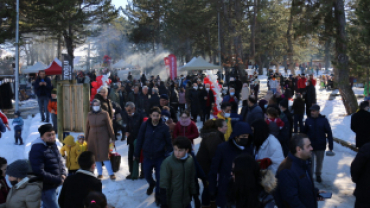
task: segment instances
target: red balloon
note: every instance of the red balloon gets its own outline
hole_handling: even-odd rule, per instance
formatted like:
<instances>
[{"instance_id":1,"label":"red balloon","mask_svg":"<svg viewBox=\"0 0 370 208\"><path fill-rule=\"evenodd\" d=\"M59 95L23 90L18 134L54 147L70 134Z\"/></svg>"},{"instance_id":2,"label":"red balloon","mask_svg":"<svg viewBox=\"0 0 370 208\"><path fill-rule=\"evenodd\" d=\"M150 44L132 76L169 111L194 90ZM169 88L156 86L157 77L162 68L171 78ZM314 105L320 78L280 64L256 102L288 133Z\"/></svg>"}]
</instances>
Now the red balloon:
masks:
<instances>
[{"instance_id":1,"label":"red balloon","mask_svg":"<svg viewBox=\"0 0 370 208\"><path fill-rule=\"evenodd\" d=\"M94 88L98 88L98 83L96 81L92 81L94 82L91 82L92 87Z\"/></svg>"}]
</instances>

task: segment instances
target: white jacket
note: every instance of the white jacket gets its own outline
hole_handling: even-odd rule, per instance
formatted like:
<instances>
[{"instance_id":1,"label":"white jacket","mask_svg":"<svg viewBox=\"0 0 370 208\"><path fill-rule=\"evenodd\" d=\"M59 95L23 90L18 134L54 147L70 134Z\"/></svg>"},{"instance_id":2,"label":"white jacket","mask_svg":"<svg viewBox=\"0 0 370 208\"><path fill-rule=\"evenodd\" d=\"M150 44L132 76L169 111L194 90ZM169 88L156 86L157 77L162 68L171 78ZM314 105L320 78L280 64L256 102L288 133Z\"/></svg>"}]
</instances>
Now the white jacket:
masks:
<instances>
[{"instance_id":1,"label":"white jacket","mask_svg":"<svg viewBox=\"0 0 370 208\"><path fill-rule=\"evenodd\" d=\"M281 145L277 138L271 134L269 136L262 145L257 153L255 153L256 160L267 158L269 158L272 162L268 169L272 171L275 175L279 166L284 159L285 159L283 153Z\"/></svg>"},{"instance_id":2,"label":"white jacket","mask_svg":"<svg viewBox=\"0 0 370 208\"><path fill-rule=\"evenodd\" d=\"M271 80L273 79L269 80L269 87L274 89L278 87L277 86L279 85L279 82L276 80Z\"/></svg>"}]
</instances>

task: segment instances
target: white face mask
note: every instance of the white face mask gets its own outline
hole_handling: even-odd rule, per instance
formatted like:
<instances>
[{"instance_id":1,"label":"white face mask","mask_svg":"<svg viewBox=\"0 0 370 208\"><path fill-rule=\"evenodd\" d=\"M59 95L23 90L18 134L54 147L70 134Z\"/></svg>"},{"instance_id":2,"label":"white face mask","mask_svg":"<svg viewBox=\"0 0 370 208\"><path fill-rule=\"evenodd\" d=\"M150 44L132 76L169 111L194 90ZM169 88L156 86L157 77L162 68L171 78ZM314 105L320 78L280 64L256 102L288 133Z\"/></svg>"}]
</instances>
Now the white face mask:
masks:
<instances>
[{"instance_id":1,"label":"white face mask","mask_svg":"<svg viewBox=\"0 0 370 208\"><path fill-rule=\"evenodd\" d=\"M210 88L206 88L207 92L211 89Z\"/></svg>"},{"instance_id":2,"label":"white face mask","mask_svg":"<svg viewBox=\"0 0 370 208\"><path fill-rule=\"evenodd\" d=\"M100 106L93 106L92 109L93 107L93 111L98 112L100 110Z\"/></svg>"},{"instance_id":3,"label":"white face mask","mask_svg":"<svg viewBox=\"0 0 370 208\"><path fill-rule=\"evenodd\" d=\"M203 89L203 87L200 87L200 89Z\"/></svg>"},{"instance_id":4,"label":"white face mask","mask_svg":"<svg viewBox=\"0 0 370 208\"><path fill-rule=\"evenodd\" d=\"M224 111L224 115L227 119L228 118L230 117L230 113L225 113Z\"/></svg>"},{"instance_id":5,"label":"white face mask","mask_svg":"<svg viewBox=\"0 0 370 208\"><path fill-rule=\"evenodd\" d=\"M196 90L199 88L197 87L192 87Z\"/></svg>"},{"instance_id":6,"label":"white face mask","mask_svg":"<svg viewBox=\"0 0 370 208\"><path fill-rule=\"evenodd\" d=\"M161 117L165 120L163 121L167 121L168 119L169 118L165 116Z\"/></svg>"}]
</instances>

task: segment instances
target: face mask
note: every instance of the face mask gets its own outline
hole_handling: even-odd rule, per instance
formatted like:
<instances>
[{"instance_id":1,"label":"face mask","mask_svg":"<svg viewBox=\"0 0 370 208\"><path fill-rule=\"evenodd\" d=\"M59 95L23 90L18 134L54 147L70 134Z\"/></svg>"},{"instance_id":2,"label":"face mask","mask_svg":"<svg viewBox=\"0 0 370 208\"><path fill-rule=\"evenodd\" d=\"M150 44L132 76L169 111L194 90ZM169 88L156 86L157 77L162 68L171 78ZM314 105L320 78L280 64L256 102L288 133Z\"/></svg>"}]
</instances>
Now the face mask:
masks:
<instances>
[{"instance_id":1,"label":"face mask","mask_svg":"<svg viewBox=\"0 0 370 208\"><path fill-rule=\"evenodd\" d=\"M100 106L93 106L93 111L98 112L100 110Z\"/></svg>"},{"instance_id":2,"label":"face mask","mask_svg":"<svg viewBox=\"0 0 370 208\"><path fill-rule=\"evenodd\" d=\"M248 138L239 138L239 142L237 142L238 145L243 146L247 146L248 142Z\"/></svg>"},{"instance_id":3,"label":"face mask","mask_svg":"<svg viewBox=\"0 0 370 208\"><path fill-rule=\"evenodd\" d=\"M233 96L236 94L233 92L231 92L230 95Z\"/></svg>"},{"instance_id":4,"label":"face mask","mask_svg":"<svg viewBox=\"0 0 370 208\"><path fill-rule=\"evenodd\" d=\"M268 105L266 104L265 103L264 108L267 109Z\"/></svg>"},{"instance_id":5,"label":"face mask","mask_svg":"<svg viewBox=\"0 0 370 208\"><path fill-rule=\"evenodd\" d=\"M224 111L224 115L227 119L228 118L230 117L230 113L225 113Z\"/></svg>"},{"instance_id":6,"label":"face mask","mask_svg":"<svg viewBox=\"0 0 370 208\"><path fill-rule=\"evenodd\" d=\"M161 117L165 120L163 121L167 121L168 119L169 118L165 116Z\"/></svg>"},{"instance_id":7,"label":"face mask","mask_svg":"<svg viewBox=\"0 0 370 208\"><path fill-rule=\"evenodd\" d=\"M197 87L192 87L196 90L199 88Z\"/></svg>"},{"instance_id":8,"label":"face mask","mask_svg":"<svg viewBox=\"0 0 370 208\"><path fill-rule=\"evenodd\" d=\"M17 181L10 181L10 183L12 186L13 187L19 182Z\"/></svg>"},{"instance_id":9,"label":"face mask","mask_svg":"<svg viewBox=\"0 0 370 208\"><path fill-rule=\"evenodd\" d=\"M47 145L50 146L55 144L55 142L46 142Z\"/></svg>"},{"instance_id":10,"label":"face mask","mask_svg":"<svg viewBox=\"0 0 370 208\"><path fill-rule=\"evenodd\" d=\"M200 87L200 89L203 89L203 87Z\"/></svg>"},{"instance_id":11,"label":"face mask","mask_svg":"<svg viewBox=\"0 0 370 208\"><path fill-rule=\"evenodd\" d=\"M206 88L207 92L211 89L210 88Z\"/></svg>"}]
</instances>

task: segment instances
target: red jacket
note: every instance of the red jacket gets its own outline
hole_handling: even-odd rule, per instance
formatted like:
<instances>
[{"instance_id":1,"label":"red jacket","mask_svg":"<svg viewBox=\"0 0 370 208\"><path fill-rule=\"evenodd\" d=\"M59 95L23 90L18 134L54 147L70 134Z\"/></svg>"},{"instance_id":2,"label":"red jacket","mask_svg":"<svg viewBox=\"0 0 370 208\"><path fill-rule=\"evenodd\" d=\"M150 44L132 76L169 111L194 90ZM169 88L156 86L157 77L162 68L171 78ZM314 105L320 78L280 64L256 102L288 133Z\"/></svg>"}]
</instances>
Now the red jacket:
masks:
<instances>
[{"instance_id":1,"label":"red jacket","mask_svg":"<svg viewBox=\"0 0 370 208\"><path fill-rule=\"evenodd\" d=\"M5 125L8 124L8 120L6 116L6 115L1 112L0 113L0 117L3 122Z\"/></svg>"},{"instance_id":2,"label":"red jacket","mask_svg":"<svg viewBox=\"0 0 370 208\"><path fill-rule=\"evenodd\" d=\"M306 78L301 78L300 80L299 78L297 85L298 85L298 89L305 88L306 88L306 80L307 82Z\"/></svg>"},{"instance_id":3,"label":"red jacket","mask_svg":"<svg viewBox=\"0 0 370 208\"><path fill-rule=\"evenodd\" d=\"M313 86L316 86L317 81L315 79L311 79L311 82Z\"/></svg>"},{"instance_id":4,"label":"red jacket","mask_svg":"<svg viewBox=\"0 0 370 208\"><path fill-rule=\"evenodd\" d=\"M193 144L193 140L199 137L199 133L198 129L196 125L192 120L190 124L190 125L186 127L187 126L181 126L180 122L177 122L177 123L174 129L173 134L173 139L175 139L179 136L183 136L187 137Z\"/></svg>"}]
</instances>

